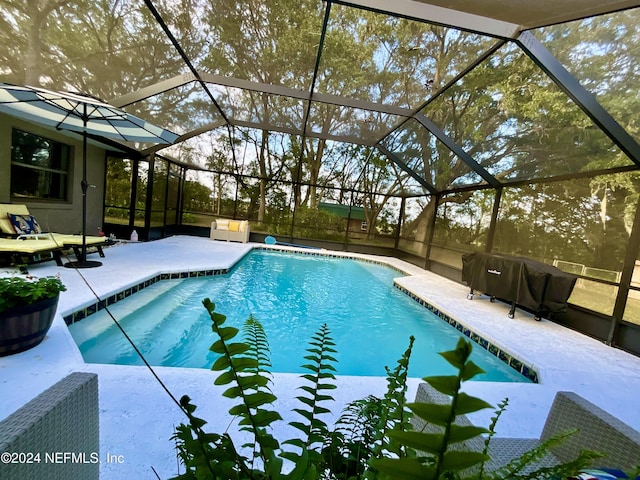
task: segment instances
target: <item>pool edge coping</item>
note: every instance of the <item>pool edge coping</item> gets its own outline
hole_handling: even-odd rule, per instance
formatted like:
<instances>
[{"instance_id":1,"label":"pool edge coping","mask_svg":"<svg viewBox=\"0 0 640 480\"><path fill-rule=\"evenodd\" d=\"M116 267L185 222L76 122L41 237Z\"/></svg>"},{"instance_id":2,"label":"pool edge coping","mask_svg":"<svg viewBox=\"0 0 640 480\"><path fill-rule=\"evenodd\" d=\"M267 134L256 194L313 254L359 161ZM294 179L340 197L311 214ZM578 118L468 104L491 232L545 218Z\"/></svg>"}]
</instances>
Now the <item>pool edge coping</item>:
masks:
<instances>
[{"instance_id":1,"label":"pool edge coping","mask_svg":"<svg viewBox=\"0 0 640 480\"><path fill-rule=\"evenodd\" d=\"M399 290L430 311L439 318L457 330L472 341L484 349L504 363L535 384L540 384L540 374L537 369L530 364L520 359L518 355L514 354L508 349L487 339L470 328L464 323L454 318L435 305L416 294L412 292L407 288L394 281L394 286Z\"/></svg>"}]
</instances>

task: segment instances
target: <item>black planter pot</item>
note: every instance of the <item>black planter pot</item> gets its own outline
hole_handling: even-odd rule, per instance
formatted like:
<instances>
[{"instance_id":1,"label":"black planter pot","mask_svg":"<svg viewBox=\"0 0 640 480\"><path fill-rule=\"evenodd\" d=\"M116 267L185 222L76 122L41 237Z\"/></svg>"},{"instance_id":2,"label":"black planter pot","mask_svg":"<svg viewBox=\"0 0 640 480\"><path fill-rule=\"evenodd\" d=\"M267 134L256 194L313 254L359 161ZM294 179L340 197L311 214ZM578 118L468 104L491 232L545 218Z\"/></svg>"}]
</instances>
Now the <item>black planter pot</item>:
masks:
<instances>
[{"instance_id":1,"label":"black planter pot","mask_svg":"<svg viewBox=\"0 0 640 480\"><path fill-rule=\"evenodd\" d=\"M43 340L51 325L55 315L59 298L59 295L53 298L42 300L30 305L14 307L1 313L0 314L0 356L4 356L24 351L36 346Z\"/></svg>"}]
</instances>

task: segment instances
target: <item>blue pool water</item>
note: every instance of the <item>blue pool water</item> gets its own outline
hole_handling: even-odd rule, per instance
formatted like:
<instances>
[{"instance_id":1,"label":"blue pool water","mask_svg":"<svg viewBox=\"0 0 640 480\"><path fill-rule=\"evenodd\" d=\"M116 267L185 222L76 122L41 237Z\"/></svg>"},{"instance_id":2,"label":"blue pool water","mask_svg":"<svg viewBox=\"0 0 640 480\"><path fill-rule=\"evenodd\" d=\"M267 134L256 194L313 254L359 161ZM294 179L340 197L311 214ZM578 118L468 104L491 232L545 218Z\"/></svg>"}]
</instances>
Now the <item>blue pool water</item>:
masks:
<instances>
[{"instance_id":1,"label":"blue pool water","mask_svg":"<svg viewBox=\"0 0 640 480\"><path fill-rule=\"evenodd\" d=\"M241 327L251 313L262 323L270 342L272 371L300 373L309 339L326 322L336 343L338 375L385 376L385 366L392 368L408 346L410 334L416 338L409 369L410 377L420 377L454 373L453 369L437 352L453 349L462 334L393 286L393 278L402 274L385 266L354 260L266 251L252 251L227 275L159 281L109 308L151 365L204 368L210 368L217 356L208 349L217 338L211 329L211 321L201 302L208 296L216 305L216 311L227 316L226 325ZM68 328L87 362L132 365L142 365L141 361L105 311L100 311ZM476 380L528 382L526 378L480 347L475 345L472 359L487 372Z\"/></svg>"}]
</instances>

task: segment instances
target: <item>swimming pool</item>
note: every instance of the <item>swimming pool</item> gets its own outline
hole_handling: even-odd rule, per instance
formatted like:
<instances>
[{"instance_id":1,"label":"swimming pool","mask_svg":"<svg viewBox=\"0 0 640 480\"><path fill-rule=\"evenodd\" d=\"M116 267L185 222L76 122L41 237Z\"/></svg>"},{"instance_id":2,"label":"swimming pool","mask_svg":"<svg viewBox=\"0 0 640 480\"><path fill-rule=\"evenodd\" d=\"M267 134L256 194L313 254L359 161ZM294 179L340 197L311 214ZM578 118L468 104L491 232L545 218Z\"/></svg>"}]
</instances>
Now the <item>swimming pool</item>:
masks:
<instances>
[{"instance_id":1,"label":"swimming pool","mask_svg":"<svg viewBox=\"0 0 640 480\"><path fill-rule=\"evenodd\" d=\"M230 274L160 281L109 307L151 365L204 368L210 368L217 356L208 349L216 339L211 329L211 322L201 302L206 296L216 303L216 311L227 315L227 324L240 328L251 313L262 323L269 339L274 372L300 373L308 341L324 322L329 326L338 351L337 373L342 375L385 376L384 366L395 367L396 361L407 348L410 334L416 337L409 372L412 377L452 373L452 369L437 352L452 349L462 334L393 286L393 278L402 274L386 266L358 260L260 250L254 250L242 259ZM69 328L86 362L132 365L141 365L141 361L105 311L100 311L83 320L72 324ZM490 353L476 345L472 359L489 373L476 378L491 381L528 382L530 381Z\"/></svg>"}]
</instances>

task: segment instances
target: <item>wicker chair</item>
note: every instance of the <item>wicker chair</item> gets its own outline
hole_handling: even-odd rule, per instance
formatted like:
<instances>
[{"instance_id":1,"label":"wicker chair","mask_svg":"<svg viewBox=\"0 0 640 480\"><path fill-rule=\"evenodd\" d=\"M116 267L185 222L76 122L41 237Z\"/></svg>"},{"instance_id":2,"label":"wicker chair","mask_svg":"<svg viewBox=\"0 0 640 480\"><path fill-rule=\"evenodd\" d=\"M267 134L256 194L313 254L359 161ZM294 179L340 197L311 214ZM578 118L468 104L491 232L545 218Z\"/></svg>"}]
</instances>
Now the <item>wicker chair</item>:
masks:
<instances>
[{"instance_id":1,"label":"wicker chair","mask_svg":"<svg viewBox=\"0 0 640 480\"><path fill-rule=\"evenodd\" d=\"M20 408L0 423L0 451L14 456L0 462L0 478L10 480L46 479L51 480L97 480L99 476L99 428L98 383L96 374L75 372L69 375Z\"/></svg>"},{"instance_id":2,"label":"wicker chair","mask_svg":"<svg viewBox=\"0 0 640 480\"><path fill-rule=\"evenodd\" d=\"M551 466L574 459L583 448L602 452L605 456L596 460L594 467L605 467L629 470L640 464L640 433L580 396L572 392L557 392L539 439L507 438L494 437L491 442L489 453L491 460L484 466L488 472L505 465L511 460L519 457L552 436L571 429L578 429L577 433L569 437L559 445L553 448L535 467ZM449 403L449 398L425 383L421 383L417 391L416 402ZM465 450L482 451L484 447L484 440L478 437L464 443ZM415 417L412 421L415 430L431 430L438 427L427 426L421 419ZM470 425L468 418L464 415L457 418L457 423L461 425Z\"/></svg>"}]
</instances>

